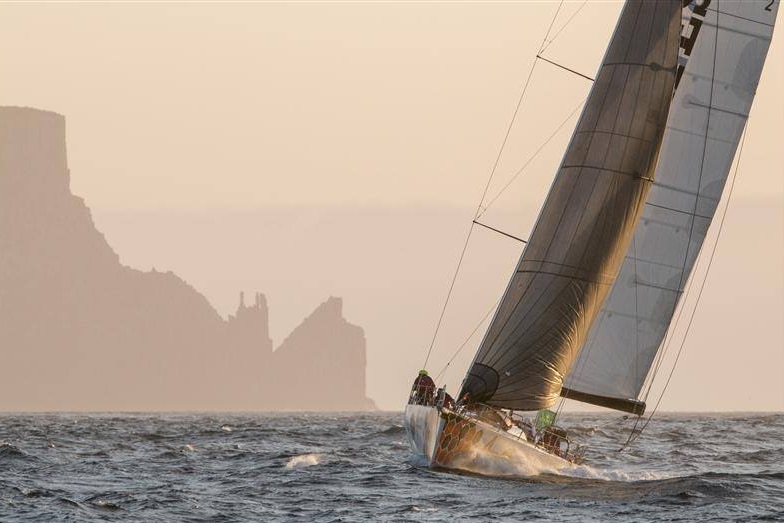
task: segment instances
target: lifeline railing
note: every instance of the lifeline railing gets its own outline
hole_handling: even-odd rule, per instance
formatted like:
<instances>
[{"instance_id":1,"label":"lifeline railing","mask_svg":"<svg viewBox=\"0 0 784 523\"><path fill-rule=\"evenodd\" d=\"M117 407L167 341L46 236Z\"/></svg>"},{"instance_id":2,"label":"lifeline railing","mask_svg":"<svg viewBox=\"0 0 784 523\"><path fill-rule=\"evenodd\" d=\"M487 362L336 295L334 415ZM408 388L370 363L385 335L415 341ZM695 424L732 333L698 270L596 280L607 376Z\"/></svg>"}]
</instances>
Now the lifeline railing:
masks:
<instances>
[{"instance_id":1,"label":"lifeline railing","mask_svg":"<svg viewBox=\"0 0 784 523\"><path fill-rule=\"evenodd\" d=\"M458 405L453 409L446 409L437 399L434 406L440 410L446 410L465 418L482 422L511 438L528 442L545 451L573 463L578 464L584 460L585 447L580 445L573 445L565 430L554 425L538 429L531 419L514 412L505 412L485 404L475 403L464 405Z\"/></svg>"}]
</instances>

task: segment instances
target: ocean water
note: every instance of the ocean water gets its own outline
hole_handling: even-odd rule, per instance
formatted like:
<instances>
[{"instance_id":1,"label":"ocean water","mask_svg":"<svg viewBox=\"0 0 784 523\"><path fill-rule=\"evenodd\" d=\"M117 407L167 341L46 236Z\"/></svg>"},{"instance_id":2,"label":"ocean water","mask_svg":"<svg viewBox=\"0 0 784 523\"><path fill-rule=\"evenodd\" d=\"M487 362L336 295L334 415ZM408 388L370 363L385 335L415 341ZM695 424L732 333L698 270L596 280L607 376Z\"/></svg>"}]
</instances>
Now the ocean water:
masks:
<instances>
[{"instance_id":1,"label":"ocean water","mask_svg":"<svg viewBox=\"0 0 784 523\"><path fill-rule=\"evenodd\" d=\"M575 438L588 445L585 465L569 476L545 474L532 477L507 476L493 477L429 470L412 461L400 413L346 414L299 414L89 415L82 414L0 415L0 522L29 521L324 521L576 521L784 521L784 414L663 414L653 420L636 444L619 454L618 449L624 438L619 431L632 425L615 414L565 414L560 420Z\"/></svg>"}]
</instances>

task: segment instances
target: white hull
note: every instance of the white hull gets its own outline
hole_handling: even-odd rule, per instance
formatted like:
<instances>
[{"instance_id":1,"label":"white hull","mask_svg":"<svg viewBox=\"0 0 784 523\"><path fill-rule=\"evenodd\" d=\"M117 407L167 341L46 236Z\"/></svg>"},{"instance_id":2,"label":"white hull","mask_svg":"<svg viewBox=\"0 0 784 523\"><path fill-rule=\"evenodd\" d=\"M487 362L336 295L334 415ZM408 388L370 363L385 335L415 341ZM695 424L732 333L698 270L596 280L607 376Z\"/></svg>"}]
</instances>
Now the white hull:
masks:
<instances>
[{"instance_id":1,"label":"white hull","mask_svg":"<svg viewBox=\"0 0 784 523\"><path fill-rule=\"evenodd\" d=\"M430 467L462 470L487 475L533 475L576 468L574 464L506 431L479 420L445 409L440 412L436 407L417 405L406 405L404 423L413 449L417 458Z\"/></svg>"}]
</instances>

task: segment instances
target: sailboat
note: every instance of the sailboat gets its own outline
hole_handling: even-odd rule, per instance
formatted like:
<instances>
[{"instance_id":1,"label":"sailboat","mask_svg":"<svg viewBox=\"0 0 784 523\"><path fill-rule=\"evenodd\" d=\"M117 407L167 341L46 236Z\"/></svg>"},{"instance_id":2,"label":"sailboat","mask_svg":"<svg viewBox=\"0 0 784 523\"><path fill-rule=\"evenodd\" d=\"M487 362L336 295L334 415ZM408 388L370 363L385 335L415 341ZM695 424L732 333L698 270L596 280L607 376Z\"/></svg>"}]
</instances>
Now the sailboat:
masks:
<instances>
[{"instance_id":1,"label":"sailboat","mask_svg":"<svg viewBox=\"0 0 784 523\"><path fill-rule=\"evenodd\" d=\"M414 386L405 411L405 426L415 454L429 466L487 473L514 461L533 471L558 471L574 467L583 461L585 450L572 440L551 409L562 397L642 417L646 410L644 390L715 213L747 120L776 21L779 0L627 0L572 136L529 239L463 381L457 401L426 386Z\"/></svg>"}]
</instances>

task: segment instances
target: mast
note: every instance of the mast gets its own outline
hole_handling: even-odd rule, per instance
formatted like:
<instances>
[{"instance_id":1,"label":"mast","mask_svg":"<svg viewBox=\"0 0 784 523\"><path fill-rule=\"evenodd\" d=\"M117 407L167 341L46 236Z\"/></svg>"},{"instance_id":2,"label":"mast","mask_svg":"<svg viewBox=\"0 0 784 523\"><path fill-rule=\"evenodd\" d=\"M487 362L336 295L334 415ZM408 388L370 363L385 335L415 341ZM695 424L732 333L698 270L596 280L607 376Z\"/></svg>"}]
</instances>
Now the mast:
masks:
<instances>
[{"instance_id":1,"label":"mast","mask_svg":"<svg viewBox=\"0 0 784 523\"><path fill-rule=\"evenodd\" d=\"M473 399L501 408L533 410L552 405L558 398L564 378L576 357L616 278L653 181L654 171L675 83L680 33L681 0L627 1L582 114L529 241L464 382L462 394L469 391Z\"/></svg>"}]
</instances>

